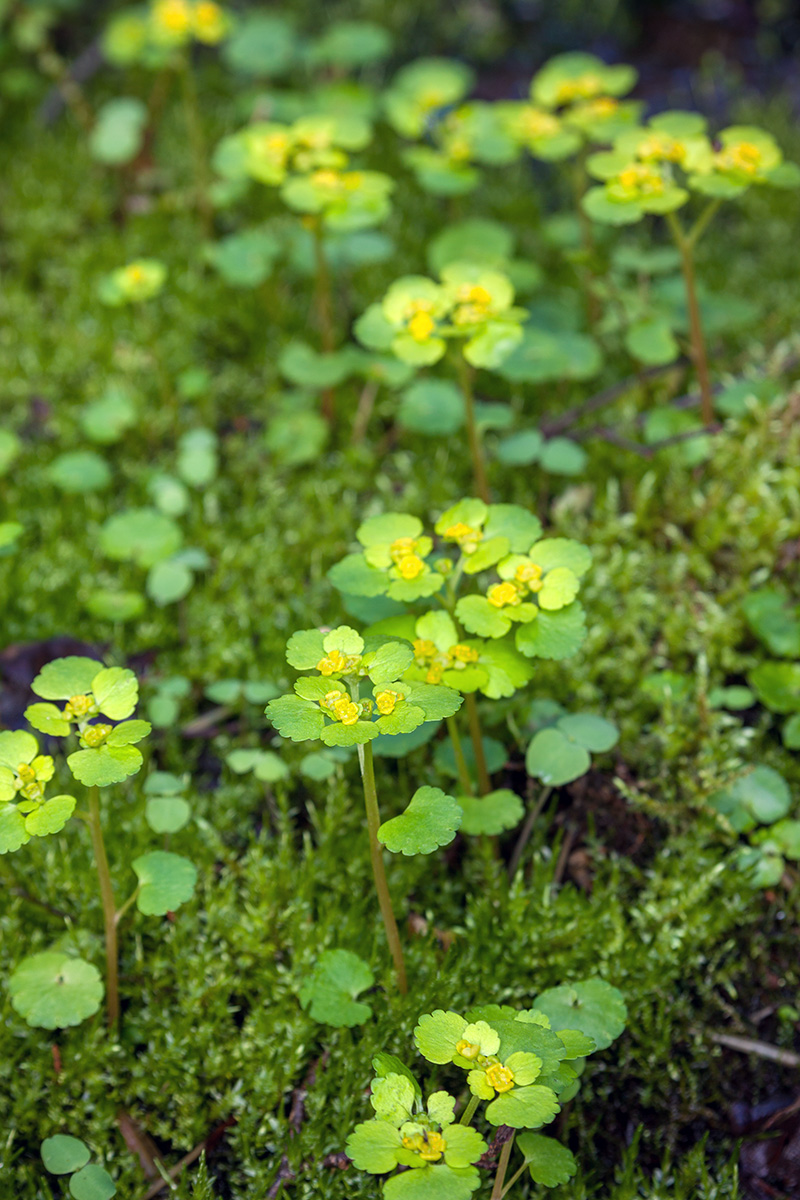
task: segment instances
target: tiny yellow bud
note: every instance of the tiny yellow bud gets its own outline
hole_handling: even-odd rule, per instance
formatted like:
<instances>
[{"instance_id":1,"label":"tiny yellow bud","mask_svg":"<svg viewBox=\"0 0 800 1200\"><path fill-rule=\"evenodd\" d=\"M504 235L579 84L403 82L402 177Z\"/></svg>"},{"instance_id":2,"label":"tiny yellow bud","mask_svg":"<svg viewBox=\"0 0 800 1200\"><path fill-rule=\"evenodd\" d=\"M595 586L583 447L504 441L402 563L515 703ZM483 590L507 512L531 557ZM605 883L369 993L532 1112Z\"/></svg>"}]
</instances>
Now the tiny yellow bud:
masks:
<instances>
[{"instance_id":1,"label":"tiny yellow bud","mask_svg":"<svg viewBox=\"0 0 800 1200\"><path fill-rule=\"evenodd\" d=\"M410 554L403 557L396 566L400 574L405 580L410 581L415 579L425 571L425 563L417 554Z\"/></svg>"},{"instance_id":2,"label":"tiny yellow bud","mask_svg":"<svg viewBox=\"0 0 800 1200\"><path fill-rule=\"evenodd\" d=\"M64 716L69 720L79 719L87 715L93 705L92 698L87 695L77 695L70 698L67 703L64 710Z\"/></svg>"},{"instance_id":3,"label":"tiny yellow bud","mask_svg":"<svg viewBox=\"0 0 800 1200\"><path fill-rule=\"evenodd\" d=\"M479 654L477 650L460 643L450 648L449 655L458 663L464 664L477 662L479 658Z\"/></svg>"},{"instance_id":4,"label":"tiny yellow bud","mask_svg":"<svg viewBox=\"0 0 800 1200\"><path fill-rule=\"evenodd\" d=\"M471 1060L477 1058L480 1052L480 1046L461 1039L456 1045L456 1052L462 1057Z\"/></svg>"},{"instance_id":5,"label":"tiny yellow bud","mask_svg":"<svg viewBox=\"0 0 800 1200\"><path fill-rule=\"evenodd\" d=\"M83 733L81 739L84 745L89 748L96 748L104 744L109 734L112 730L112 726L108 724L99 724L87 728Z\"/></svg>"},{"instance_id":6,"label":"tiny yellow bud","mask_svg":"<svg viewBox=\"0 0 800 1200\"><path fill-rule=\"evenodd\" d=\"M487 596L489 603L498 608L509 606L515 606L520 604L521 600L519 592L516 586L510 582L497 583L488 589Z\"/></svg>"},{"instance_id":7,"label":"tiny yellow bud","mask_svg":"<svg viewBox=\"0 0 800 1200\"><path fill-rule=\"evenodd\" d=\"M542 576L543 575L542 568L537 564L531 562L520 564L515 571L515 580L519 583L526 586L530 591L535 592L539 591L543 585Z\"/></svg>"},{"instance_id":8,"label":"tiny yellow bud","mask_svg":"<svg viewBox=\"0 0 800 1200\"><path fill-rule=\"evenodd\" d=\"M408 331L414 340L419 342L423 342L427 340L435 329L435 322L428 312L418 311L411 318L408 324Z\"/></svg>"},{"instance_id":9,"label":"tiny yellow bud","mask_svg":"<svg viewBox=\"0 0 800 1200\"><path fill-rule=\"evenodd\" d=\"M426 675L426 683L436 684L440 683L444 672L444 667L442 663L437 661L430 664L429 668Z\"/></svg>"},{"instance_id":10,"label":"tiny yellow bud","mask_svg":"<svg viewBox=\"0 0 800 1200\"><path fill-rule=\"evenodd\" d=\"M401 699L400 694L394 691L388 690L380 692L376 696L376 707L381 715L389 715L394 712L398 700Z\"/></svg>"},{"instance_id":11,"label":"tiny yellow bud","mask_svg":"<svg viewBox=\"0 0 800 1200\"><path fill-rule=\"evenodd\" d=\"M428 659L434 657L436 653L436 646L431 640L425 639L415 639L413 643L414 654L417 659Z\"/></svg>"},{"instance_id":12,"label":"tiny yellow bud","mask_svg":"<svg viewBox=\"0 0 800 1200\"><path fill-rule=\"evenodd\" d=\"M486 1069L486 1075L487 1081L494 1090L502 1094L511 1090L514 1086L514 1075L513 1071L497 1062L490 1064Z\"/></svg>"}]
</instances>

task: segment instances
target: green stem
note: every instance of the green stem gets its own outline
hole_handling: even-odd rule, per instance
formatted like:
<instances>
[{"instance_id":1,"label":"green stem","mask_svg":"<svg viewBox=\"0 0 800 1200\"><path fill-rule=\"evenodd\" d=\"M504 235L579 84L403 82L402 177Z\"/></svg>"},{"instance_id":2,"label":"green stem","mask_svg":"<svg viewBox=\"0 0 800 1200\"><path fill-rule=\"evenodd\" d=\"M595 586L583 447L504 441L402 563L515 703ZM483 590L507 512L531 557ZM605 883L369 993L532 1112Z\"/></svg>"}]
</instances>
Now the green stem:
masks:
<instances>
[{"instance_id":1,"label":"green stem","mask_svg":"<svg viewBox=\"0 0 800 1200\"><path fill-rule=\"evenodd\" d=\"M500 1200L504 1192L505 1176L513 1146L515 1134L513 1132L511 1136L505 1144L503 1144L493 1188L491 1193L490 1200Z\"/></svg>"},{"instance_id":2,"label":"green stem","mask_svg":"<svg viewBox=\"0 0 800 1200\"><path fill-rule=\"evenodd\" d=\"M402 995L407 994L408 988L404 958L397 923L394 913L383 861L382 847L378 839L378 829L381 823L375 781L372 748L368 743L358 747L359 761L362 777L369 839L370 857L377 896L396 973L398 988Z\"/></svg>"},{"instance_id":3,"label":"green stem","mask_svg":"<svg viewBox=\"0 0 800 1200\"><path fill-rule=\"evenodd\" d=\"M135 890L115 913L115 924L118 926L125 914L127 912L137 899L141 888L138 885Z\"/></svg>"},{"instance_id":4,"label":"green stem","mask_svg":"<svg viewBox=\"0 0 800 1200\"><path fill-rule=\"evenodd\" d=\"M492 786L486 761L479 715L474 693L468 693L465 697L465 705L478 776L479 791L481 795L486 795L492 790Z\"/></svg>"},{"instance_id":5,"label":"green stem","mask_svg":"<svg viewBox=\"0 0 800 1200\"><path fill-rule=\"evenodd\" d=\"M188 55L181 60L180 71L185 121L193 161L195 181L197 207L200 215L203 235L207 238L211 236L212 230L213 213L210 198L210 180L207 149L201 118L195 81Z\"/></svg>"},{"instance_id":6,"label":"green stem","mask_svg":"<svg viewBox=\"0 0 800 1200\"><path fill-rule=\"evenodd\" d=\"M667 220L674 240L681 256L681 263L687 302L690 330L691 355L694 362L701 394L701 407L702 419L706 425L711 425L714 419L713 406L713 397L710 379L706 346L696 288L695 267L693 253L693 247L697 237L685 234L680 222L675 213L667 213Z\"/></svg>"},{"instance_id":7,"label":"green stem","mask_svg":"<svg viewBox=\"0 0 800 1200\"><path fill-rule=\"evenodd\" d=\"M468 442L472 459L474 484L479 498L488 504L490 500L483 449L477 425L472 380L473 374L472 369L459 352L457 359L459 379L464 399L465 416Z\"/></svg>"},{"instance_id":8,"label":"green stem","mask_svg":"<svg viewBox=\"0 0 800 1200\"><path fill-rule=\"evenodd\" d=\"M472 1095L458 1122L462 1125L469 1125L480 1103L480 1097Z\"/></svg>"},{"instance_id":9,"label":"green stem","mask_svg":"<svg viewBox=\"0 0 800 1200\"><path fill-rule=\"evenodd\" d=\"M455 718L451 716L445 719L453 748L455 760L459 781L466 795L470 797L474 795L474 789L464 754L460 736Z\"/></svg>"},{"instance_id":10,"label":"green stem","mask_svg":"<svg viewBox=\"0 0 800 1200\"><path fill-rule=\"evenodd\" d=\"M501 1197L505 1197L510 1191L514 1184L522 1175L529 1163L526 1160L522 1165L512 1176L501 1192Z\"/></svg>"},{"instance_id":11,"label":"green stem","mask_svg":"<svg viewBox=\"0 0 800 1200\"><path fill-rule=\"evenodd\" d=\"M324 243L324 236L321 221L317 219L313 225L313 244L314 248L316 305L321 339L321 345L323 353L332 353L336 347L331 304L331 286L330 271ZM331 423L334 418L334 389L328 386L322 393L322 414Z\"/></svg>"},{"instance_id":12,"label":"green stem","mask_svg":"<svg viewBox=\"0 0 800 1200\"><path fill-rule=\"evenodd\" d=\"M582 204L582 200L587 189L589 180L586 165L587 150L583 150L577 159L573 176L573 183L582 247L586 261L582 269L578 272L584 292L587 312L587 320L591 330L597 325L601 315L598 299L592 288L594 275L591 264L595 251L595 247L591 221Z\"/></svg>"},{"instance_id":13,"label":"green stem","mask_svg":"<svg viewBox=\"0 0 800 1200\"><path fill-rule=\"evenodd\" d=\"M508 873L509 881L513 880L519 865L523 851L530 837L536 822L552 792L552 787L545 786L542 791L536 804L530 812L523 826L508 865Z\"/></svg>"},{"instance_id":14,"label":"green stem","mask_svg":"<svg viewBox=\"0 0 800 1200\"><path fill-rule=\"evenodd\" d=\"M110 1031L116 1027L119 1017L118 972L118 954L115 901L101 824L98 787L94 786L89 789L88 803L90 820L89 824L103 910L105 943L106 971L107 1022Z\"/></svg>"}]
</instances>

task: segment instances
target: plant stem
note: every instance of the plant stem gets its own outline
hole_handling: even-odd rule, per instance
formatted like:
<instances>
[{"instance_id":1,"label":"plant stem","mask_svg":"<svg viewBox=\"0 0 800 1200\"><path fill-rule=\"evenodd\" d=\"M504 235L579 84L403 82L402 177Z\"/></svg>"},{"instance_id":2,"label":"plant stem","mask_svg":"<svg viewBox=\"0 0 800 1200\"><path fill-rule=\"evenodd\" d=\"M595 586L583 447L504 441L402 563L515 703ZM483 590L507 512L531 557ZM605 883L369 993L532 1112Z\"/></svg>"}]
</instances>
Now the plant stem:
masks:
<instances>
[{"instance_id":1,"label":"plant stem","mask_svg":"<svg viewBox=\"0 0 800 1200\"><path fill-rule=\"evenodd\" d=\"M104 920L106 971L107 1020L109 1030L114 1030L119 1018L118 969L118 954L115 900L101 824L98 787L94 786L89 789L88 803L89 807L89 824L103 910Z\"/></svg>"},{"instance_id":2,"label":"plant stem","mask_svg":"<svg viewBox=\"0 0 800 1200\"><path fill-rule=\"evenodd\" d=\"M94 116L91 108L80 85L73 76L61 57L48 42L38 50L37 63L41 71L54 82L64 102L76 118L85 133L90 133L94 125Z\"/></svg>"},{"instance_id":3,"label":"plant stem","mask_svg":"<svg viewBox=\"0 0 800 1200\"><path fill-rule=\"evenodd\" d=\"M515 1134L512 1132L511 1137L503 1145L494 1182L494 1185L491 1193L490 1200L499 1200L503 1193L506 1172L513 1146Z\"/></svg>"},{"instance_id":4,"label":"plant stem","mask_svg":"<svg viewBox=\"0 0 800 1200\"><path fill-rule=\"evenodd\" d=\"M510 1191L514 1184L522 1175L529 1163L526 1160L522 1165L512 1176L501 1192L501 1197L505 1197Z\"/></svg>"},{"instance_id":5,"label":"plant stem","mask_svg":"<svg viewBox=\"0 0 800 1200\"><path fill-rule=\"evenodd\" d=\"M480 795L485 795L492 790L492 786L485 757L482 734L477 705L474 693L468 693L465 697L465 704L469 726L471 740L475 757Z\"/></svg>"},{"instance_id":6,"label":"plant stem","mask_svg":"<svg viewBox=\"0 0 800 1200\"><path fill-rule=\"evenodd\" d=\"M313 222L313 244L314 248L316 304L321 340L321 345L323 353L332 353L335 348L335 340L331 304L331 283L329 266L324 244L324 235L320 219ZM334 388L328 387L322 392L322 414L332 424L334 417Z\"/></svg>"},{"instance_id":7,"label":"plant stem","mask_svg":"<svg viewBox=\"0 0 800 1200\"><path fill-rule=\"evenodd\" d=\"M714 422L713 401L706 346L697 296L693 248L697 239L695 235L686 235L675 213L667 213L667 220L680 255L686 295L690 329L691 354L697 374L701 395L701 411L704 424L709 426Z\"/></svg>"},{"instance_id":8,"label":"plant stem","mask_svg":"<svg viewBox=\"0 0 800 1200\"><path fill-rule=\"evenodd\" d=\"M378 829L381 823L375 781L372 747L368 744L358 747L359 761L362 777L369 839L370 855L375 887L391 953L394 963L399 991L405 996L408 987L403 952L384 867L382 847L378 839Z\"/></svg>"},{"instance_id":9,"label":"plant stem","mask_svg":"<svg viewBox=\"0 0 800 1200\"><path fill-rule=\"evenodd\" d=\"M463 394L467 434L473 468L473 477L476 491L480 499L488 504L490 499L483 450L475 415L474 395L472 382L473 370L460 353L457 356L459 380Z\"/></svg>"},{"instance_id":10,"label":"plant stem","mask_svg":"<svg viewBox=\"0 0 800 1200\"><path fill-rule=\"evenodd\" d=\"M472 1095L460 1118L459 1123L462 1125L469 1125L480 1103L480 1097Z\"/></svg>"},{"instance_id":11,"label":"plant stem","mask_svg":"<svg viewBox=\"0 0 800 1200\"><path fill-rule=\"evenodd\" d=\"M576 160L573 182L582 247L586 261L583 267L578 273L583 287L586 304L588 324L591 330L597 325L601 315L598 299L592 288L594 276L591 264L595 249L591 220L583 207L582 200L588 186L588 176L586 168L587 151L583 150Z\"/></svg>"},{"instance_id":12,"label":"plant stem","mask_svg":"<svg viewBox=\"0 0 800 1200\"><path fill-rule=\"evenodd\" d=\"M380 385L377 380L368 380L363 388L359 399L356 413L353 423L351 441L354 445L364 440Z\"/></svg>"},{"instance_id":13,"label":"plant stem","mask_svg":"<svg viewBox=\"0 0 800 1200\"><path fill-rule=\"evenodd\" d=\"M209 195L210 181L207 152L194 77L188 53L181 61L180 71L185 119L194 168L197 207L200 215L203 235L207 238L211 236L213 213Z\"/></svg>"},{"instance_id":14,"label":"plant stem","mask_svg":"<svg viewBox=\"0 0 800 1200\"><path fill-rule=\"evenodd\" d=\"M458 727L453 716L446 718L446 722L453 749L459 781L466 795L470 797L474 795L474 789L465 758Z\"/></svg>"},{"instance_id":15,"label":"plant stem","mask_svg":"<svg viewBox=\"0 0 800 1200\"><path fill-rule=\"evenodd\" d=\"M530 837L536 822L552 792L552 787L546 786L542 790L536 804L528 815L521 831L508 865L508 873L509 881L513 880L519 865L523 851Z\"/></svg>"}]
</instances>

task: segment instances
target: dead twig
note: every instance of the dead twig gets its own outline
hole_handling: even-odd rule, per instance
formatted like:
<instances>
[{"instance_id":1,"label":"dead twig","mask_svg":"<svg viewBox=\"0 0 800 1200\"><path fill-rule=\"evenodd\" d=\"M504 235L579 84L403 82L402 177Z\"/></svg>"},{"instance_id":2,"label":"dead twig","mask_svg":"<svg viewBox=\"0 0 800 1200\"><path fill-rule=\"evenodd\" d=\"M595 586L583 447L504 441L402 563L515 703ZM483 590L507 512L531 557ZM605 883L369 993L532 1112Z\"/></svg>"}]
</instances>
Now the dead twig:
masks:
<instances>
[{"instance_id":1,"label":"dead twig","mask_svg":"<svg viewBox=\"0 0 800 1200\"><path fill-rule=\"evenodd\" d=\"M732 1035L707 1032L708 1039L716 1043L743 1053L750 1053L778 1063L783 1066L794 1067L800 1067L800 1054L754 1039Z\"/></svg>"}]
</instances>

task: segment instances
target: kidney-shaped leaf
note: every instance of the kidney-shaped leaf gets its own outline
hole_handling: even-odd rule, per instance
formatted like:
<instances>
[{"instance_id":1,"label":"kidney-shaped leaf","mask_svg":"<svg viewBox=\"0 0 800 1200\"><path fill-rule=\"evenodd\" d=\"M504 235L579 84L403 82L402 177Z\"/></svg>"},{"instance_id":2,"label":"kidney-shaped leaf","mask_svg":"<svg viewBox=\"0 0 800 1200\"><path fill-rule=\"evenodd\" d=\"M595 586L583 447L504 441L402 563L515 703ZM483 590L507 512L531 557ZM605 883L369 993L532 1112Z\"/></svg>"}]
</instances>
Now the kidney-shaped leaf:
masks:
<instances>
[{"instance_id":1,"label":"kidney-shaped leaf","mask_svg":"<svg viewBox=\"0 0 800 1200\"><path fill-rule=\"evenodd\" d=\"M150 915L164 915L175 910L192 897L198 874L197 869L191 861L181 856L164 851L153 851L134 860L131 865L139 880L139 891L136 904L140 912Z\"/></svg>"},{"instance_id":2,"label":"kidney-shaped leaf","mask_svg":"<svg viewBox=\"0 0 800 1200\"><path fill-rule=\"evenodd\" d=\"M104 990L99 972L93 965L81 959L59 952L42 952L24 959L9 978L8 984L13 1008L32 1026L48 1029L63 1028L76 1025L97 1011L102 1000Z\"/></svg>"},{"instance_id":3,"label":"kidney-shaped leaf","mask_svg":"<svg viewBox=\"0 0 800 1200\"><path fill-rule=\"evenodd\" d=\"M300 1002L314 1020L337 1027L353 1027L364 1023L373 1014L370 1005L355 999L360 993L373 986L375 977L368 965L357 954L344 950L327 950L321 955L299 993Z\"/></svg>"},{"instance_id":4,"label":"kidney-shaped leaf","mask_svg":"<svg viewBox=\"0 0 800 1200\"><path fill-rule=\"evenodd\" d=\"M593 1039L598 1050L607 1048L624 1030L627 1019L627 1007L622 993L612 985L601 979L593 979L549 989L536 998L533 1007L546 1014L554 1030L575 1029Z\"/></svg>"},{"instance_id":5,"label":"kidney-shaped leaf","mask_svg":"<svg viewBox=\"0 0 800 1200\"><path fill-rule=\"evenodd\" d=\"M416 791L404 813L383 823L378 830L378 838L390 851L406 855L427 854L452 841L461 824L462 818L462 809L456 800L437 787L423 786Z\"/></svg>"}]
</instances>

